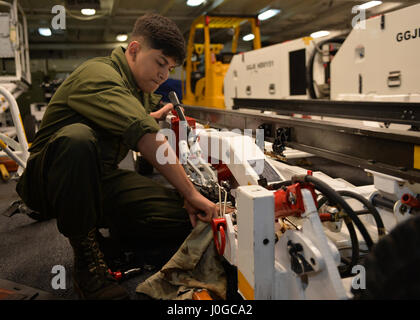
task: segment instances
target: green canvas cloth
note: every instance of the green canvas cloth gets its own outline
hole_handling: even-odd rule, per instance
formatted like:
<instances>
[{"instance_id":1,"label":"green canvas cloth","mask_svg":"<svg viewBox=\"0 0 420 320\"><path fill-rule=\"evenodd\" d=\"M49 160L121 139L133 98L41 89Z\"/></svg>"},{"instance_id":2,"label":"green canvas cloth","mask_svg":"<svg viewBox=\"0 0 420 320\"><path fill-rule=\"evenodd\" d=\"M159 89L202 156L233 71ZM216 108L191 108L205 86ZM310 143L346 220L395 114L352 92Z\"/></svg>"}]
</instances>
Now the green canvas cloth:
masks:
<instances>
[{"instance_id":1,"label":"green canvas cloth","mask_svg":"<svg viewBox=\"0 0 420 320\"><path fill-rule=\"evenodd\" d=\"M209 224L199 221L196 226L178 250L165 266L159 271L138 285L136 289L136 293L141 293L155 299L172 300L186 300L191 299L195 290L200 289L207 289L213 299L226 299L227 280L225 272L221 262L221 258L218 254L214 245L212 228Z\"/></svg>"}]
</instances>

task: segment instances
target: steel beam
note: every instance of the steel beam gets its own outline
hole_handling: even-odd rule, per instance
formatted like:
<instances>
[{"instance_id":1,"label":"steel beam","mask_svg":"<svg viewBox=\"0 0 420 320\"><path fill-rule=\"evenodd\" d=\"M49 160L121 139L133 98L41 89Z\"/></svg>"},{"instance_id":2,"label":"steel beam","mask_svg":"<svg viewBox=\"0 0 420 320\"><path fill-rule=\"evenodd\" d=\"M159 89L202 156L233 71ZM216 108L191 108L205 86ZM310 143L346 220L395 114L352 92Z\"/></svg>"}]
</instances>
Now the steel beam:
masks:
<instances>
[{"instance_id":1,"label":"steel beam","mask_svg":"<svg viewBox=\"0 0 420 320\"><path fill-rule=\"evenodd\" d=\"M356 101L336 101L316 99L314 100L290 100L286 99L282 100L270 99L244 99L234 98L234 109L238 109L242 108L276 112L283 115L302 114L352 119L365 120L389 123L395 123L420 126L420 103Z\"/></svg>"}]
</instances>

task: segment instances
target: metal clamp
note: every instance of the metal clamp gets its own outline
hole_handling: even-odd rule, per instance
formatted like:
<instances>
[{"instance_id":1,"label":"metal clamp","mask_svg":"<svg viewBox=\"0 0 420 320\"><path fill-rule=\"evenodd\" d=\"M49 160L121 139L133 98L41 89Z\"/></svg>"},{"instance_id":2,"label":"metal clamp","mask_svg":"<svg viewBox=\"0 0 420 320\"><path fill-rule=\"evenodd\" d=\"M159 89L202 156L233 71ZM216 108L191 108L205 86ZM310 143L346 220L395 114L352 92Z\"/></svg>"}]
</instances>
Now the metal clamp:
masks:
<instances>
[{"instance_id":1,"label":"metal clamp","mask_svg":"<svg viewBox=\"0 0 420 320\"><path fill-rule=\"evenodd\" d=\"M289 240L287 244L288 249L291 259L291 268L295 273L299 275L304 274L308 272L314 271L314 270L309 262L307 261L303 255L303 246L299 243L295 243L290 240Z\"/></svg>"}]
</instances>

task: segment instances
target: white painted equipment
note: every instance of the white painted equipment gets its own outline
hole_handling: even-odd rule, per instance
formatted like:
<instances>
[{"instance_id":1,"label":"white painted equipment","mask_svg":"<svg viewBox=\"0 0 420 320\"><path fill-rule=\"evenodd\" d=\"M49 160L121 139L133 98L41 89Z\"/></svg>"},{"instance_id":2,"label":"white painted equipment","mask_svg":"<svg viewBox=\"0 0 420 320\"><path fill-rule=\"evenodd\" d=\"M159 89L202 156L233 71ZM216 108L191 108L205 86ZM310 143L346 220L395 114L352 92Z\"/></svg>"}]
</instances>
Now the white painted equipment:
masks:
<instances>
[{"instance_id":1,"label":"white painted equipment","mask_svg":"<svg viewBox=\"0 0 420 320\"><path fill-rule=\"evenodd\" d=\"M8 7L9 11L0 13L0 59L7 59L13 58L13 64L8 66L13 70L10 74L0 76L0 113L1 121L0 136L2 148L7 155L19 164L18 174L21 174L29 156L28 149L28 144L16 98L26 90L31 83L31 75L30 71L27 26L26 17L17 0L12 3L0 1L0 6L4 6ZM6 111L10 111L13 127L8 126ZM18 141L13 140L16 137Z\"/></svg>"},{"instance_id":2,"label":"white painted equipment","mask_svg":"<svg viewBox=\"0 0 420 320\"><path fill-rule=\"evenodd\" d=\"M12 73L0 76L0 83L2 84L17 97L21 93L30 85L31 81L27 27L26 16L17 0L14 0L12 4L8 2L0 1L0 6L5 6L9 8L9 11L0 13L0 58L13 58L13 62L10 66ZM10 84L15 84L15 87L10 87Z\"/></svg>"},{"instance_id":3,"label":"white painted equipment","mask_svg":"<svg viewBox=\"0 0 420 320\"><path fill-rule=\"evenodd\" d=\"M357 187L342 179L334 179L321 172L314 172L313 176L321 181L338 194L347 194L340 197L345 206L351 206L349 211L360 212L353 221L358 230L343 227L343 214L338 206L324 206L317 209L312 195L305 187L298 191L304 206L304 212L296 216L277 216L278 193L283 194L282 201L291 205L296 202L296 193L291 197L281 183L298 175L306 174L304 169L277 162L265 156L264 163L270 164L281 178L279 189L256 178L248 180L245 160L242 169L238 170L230 163L225 163L234 177L236 184L216 181L219 191L227 188L234 200L236 212L228 214L224 209L226 245L223 254L227 261L238 267L238 290L245 299L342 299L351 298L352 276L343 276L337 268L343 266L340 260L350 260L352 256L355 234L358 247L363 251L371 248L374 243L400 223L420 211L420 183L417 177L415 182L366 169L374 178L374 185ZM231 63L224 82L225 105L229 110L233 105L233 98L244 99L289 100L310 99L312 95L307 88L307 67L316 49L319 54L313 66L313 77L317 95L328 93L332 100L391 102L420 102L420 62L417 57L420 51L419 4L365 21L365 29L354 29L340 46L331 61L331 48L317 47L325 41L318 40L318 45L307 37L236 55ZM197 131L197 135L211 141L210 145L225 145L225 150L241 150L238 145L255 143L244 136L235 136L234 143L228 139L234 135L206 129ZM407 166L409 170L419 169L420 147L415 132L409 134L414 150L409 153L414 161ZM331 87L326 80L323 64L331 62ZM204 157L202 161L223 160L223 152ZM217 122L220 116L202 116ZM293 128L293 121L299 126L299 121L290 120L286 126ZM252 121L238 121L234 122L252 126ZM320 135L312 137L314 141L324 138ZM376 166L377 170L386 170L386 166ZM206 144L200 142L203 155ZM335 152L339 153L343 146L337 146ZM356 194L362 202L348 193ZM320 218L325 213L330 219ZM215 174L204 179L214 179ZM375 210L365 210L373 205ZM368 211L373 214L365 214L361 211ZM224 200L219 195L219 203ZM381 133L387 135L391 130ZM198 165L196 171L202 171Z\"/></svg>"},{"instance_id":4,"label":"white painted equipment","mask_svg":"<svg viewBox=\"0 0 420 320\"><path fill-rule=\"evenodd\" d=\"M331 100L346 100L420 102L420 61L418 57L420 50L420 26L419 22L420 10L420 3L400 10L366 20L359 23L348 36L333 60L331 66Z\"/></svg>"},{"instance_id":5,"label":"white painted equipment","mask_svg":"<svg viewBox=\"0 0 420 320\"><path fill-rule=\"evenodd\" d=\"M352 297L351 288L353 277L341 277L338 267L342 267L341 258L350 259L352 254L352 242L348 230L343 226L342 219L331 221L321 220L321 209L317 209L313 194L306 187L298 188L293 196L277 185L293 177L307 174L306 170L271 159L263 153L251 137L237 132L219 131L215 129L206 129L197 125L192 138L184 145L186 158L184 166L189 177L200 191L214 190L212 201L219 203L221 215L225 222L224 228L214 220L218 248L224 248L221 253L228 262L237 267L238 291L245 299L347 299ZM374 204L374 197L383 197L396 204L394 208L376 207L384 224L384 233L388 232L405 218L411 216L417 209L420 185L376 172L369 171L374 177L374 185L356 187L342 179L334 179L320 172L314 172L313 177L321 181L337 192L350 191L359 195ZM377 242L379 238L379 228L372 216L367 214L358 216L372 243ZM300 204L303 209L300 215L278 216L279 193L284 195L282 204L292 206L302 200ZM267 179L265 183L249 164L249 160L262 160L264 164L263 172L274 171L278 178L272 181ZM361 230L356 230L358 245L363 251L371 247ZM353 210L358 211L365 209L363 204L352 198L343 198ZM217 170L219 164L224 164L229 170L230 176L223 173L224 179ZM229 199L235 202L233 213L227 213L226 206L231 206ZM403 199L408 193L411 197L412 208ZM331 212L339 217L340 213L336 210Z\"/></svg>"},{"instance_id":6,"label":"white painted equipment","mask_svg":"<svg viewBox=\"0 0 420 320\"><path fill-rule=\"evenodd\" d=\"M346 292L337 269L340 259L338 250L326 237L313 201L311 194L304 193L304 199L307 209L305 222L300 230L296 231L288 230L280 238L278 242L275 241L274 202L273 193L259 186L244 186L237 189L238 229L237 237L238 243L236 252L237 256L238 278L238 290L245 299L346 299ZM309 262L310 266L304 266L302 273L296 273L291 259L296 259L297 264ZM302 246L302 251L290 254L293 246ZM306 271L306 267L312 271Z\"/></svg>"},{"instance_id":7,"label":"white painted equipment","mask_svg":"<svg viewBox=\"0 0 420 320\"><path fill-rule=\"evenodd\" d=\"M224 87L225 103L227 110L233 107L233 98L248 99L268 99L272 100L291 99L329 98L332 100L420 102L420 73L420 61L417 56L420 51L420 27L417 20L420 15L420 4L419 4L360 22L335 49L324 43L345 36L339 32L314 40L309 37L297 39L236 55L233 58L225 78ZM327 68L329 64L331 70L329 84Z\"/></svg>"},{"instance_id":8,"label":"white painted equipment","mask_svg":"<svg viewBox=\"0 0 420 320\"><path fill-rule=\"evenodd\" d=\"M321 222L319 213L310 192L304 189L301 190L305 211L300 218L292 217L288 220L275 219L275 191L266 189L262 186L242 184L231 191L236 203L236 211L232 214L223 213L226 220L226 248L223 254L227 261L238 268L238 291L246 299L347 299L352 297L351 290L352 277L341 278L338 269L341 257L349 258L351 243L347 229L342 227L342 223ZM400 202L401 195L407 193L417 197L420 184L407 182L397 178L371 171L375 178L375 184L370 186L356 187L341 179L333 179L320 172L314 172L313 175L327 184L336 191L343 190L351 191L362 196L367 200L379 195L396 201L394 211L377 206L387 233L401 221ZM305 170L266 158L281 176L288 179L293 175L305 174ZM363 215L360 219L374 242L378 241L378 227L371 215ZM364 209L363 205L352 199L346 199L354 211ZM357 229L360 248L366 250L367 246L363 237ZM302 273L297 270L296 264L307 265ZM412 216L408 209L405 214L405 218ZM223 134L219 134L219 141L223 141ZM301 250L292 252L293 246ZM248 139L243 139L243 142L250 143ZM214 139L218 135L213 133Z\"/></svg>"},{"instance_id":9,"label":"white painted equipment","mask_svg":"<svg viewBox=\"0 0 420 320\"><path fill-rule=\"evenodd\" d=\"M258 146L254 142L250 135L229 131L219 131L212 129L197 130L198 139L203 155L204 159L211 159L213 165L220 162L226 165L239 185L257 185L260 179L266 179L269 184L284 181L284 177L269 163L268 163L264 154Z\"/></svg>"},{"instance_id":10,"label":"white painted equipment","mask_svg":"<svg viewBox=\"0 0 420 320\"><path fill-rule=\"evenodd\" d=\"M308 99L307 86L307 74L306 67L309 63L311 55L315 49L317 42L310 37L303 38L294 40L239 54L234 56L225 77L224 84L225 105L227 109L231 109L233 105L233 98L256 99ZM314 66L314 81L318 83L324 83L324 72L322 64L316 63ZM334 36L338 36L337 32Z\"/></svg>"}]
</instances>

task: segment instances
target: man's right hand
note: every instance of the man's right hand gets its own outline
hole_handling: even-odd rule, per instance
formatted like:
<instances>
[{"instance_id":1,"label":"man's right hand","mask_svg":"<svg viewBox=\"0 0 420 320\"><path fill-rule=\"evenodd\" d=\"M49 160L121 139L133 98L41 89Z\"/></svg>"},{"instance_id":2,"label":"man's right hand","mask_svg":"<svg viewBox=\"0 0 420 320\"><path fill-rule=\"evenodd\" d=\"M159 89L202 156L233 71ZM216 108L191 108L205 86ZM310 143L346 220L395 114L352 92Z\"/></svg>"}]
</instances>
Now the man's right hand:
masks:
<instances>
[{"instance_id":1,"label":"man's right hand","mask_svg":"<svg viewBox=\"0 0 420 320\"><path fill-rule=\"evenodd\" d=\"M192 225L194 228L197 222L197 218L204 222L211 223L212 219L218 217L219 213L219 207L215 204L207 199L203 196L198 192L193 192L193 194L186 199L185 198L184 206L188 213Z\"/></svg>"}]
</instances>

